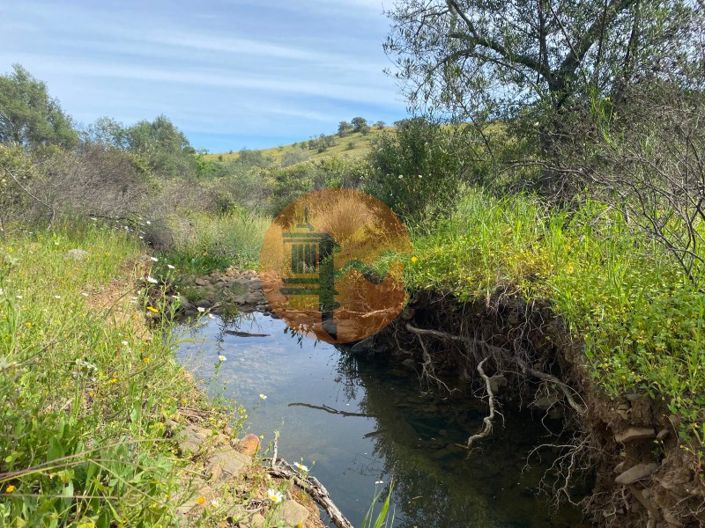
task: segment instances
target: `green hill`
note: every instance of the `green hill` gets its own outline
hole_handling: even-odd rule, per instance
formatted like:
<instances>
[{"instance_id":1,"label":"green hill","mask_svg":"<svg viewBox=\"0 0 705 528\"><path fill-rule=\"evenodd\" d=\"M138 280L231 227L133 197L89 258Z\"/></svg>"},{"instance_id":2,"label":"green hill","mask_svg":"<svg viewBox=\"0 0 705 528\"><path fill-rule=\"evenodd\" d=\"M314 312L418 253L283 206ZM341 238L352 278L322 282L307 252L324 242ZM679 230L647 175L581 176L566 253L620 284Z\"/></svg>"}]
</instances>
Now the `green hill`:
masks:
<instances>
[{"instance_id":1,"label":"green hill","mask_svg":"<svg viewBox=\"0 0 705 528\"><path fill-rule=\"evenodd\" d=\"M258 152L279 164L289 152L293 156L301 156L300 161L307 160L320 160L332 157L358 159L366 155L369 151L372 141L382 133L393 129L393 127L387 127L380 129L375 127L370 129L366 134L359 132L349 133L342 137L336 134L324 136L330 145L323 148L310 143L321 142L321 137L315 137L310 140L264 149L252 150ZM204 155L206 159L221 161L233 161L239 159L241 151L231 151L222 153L212 153Z\"/></svg>"}]
</instances>

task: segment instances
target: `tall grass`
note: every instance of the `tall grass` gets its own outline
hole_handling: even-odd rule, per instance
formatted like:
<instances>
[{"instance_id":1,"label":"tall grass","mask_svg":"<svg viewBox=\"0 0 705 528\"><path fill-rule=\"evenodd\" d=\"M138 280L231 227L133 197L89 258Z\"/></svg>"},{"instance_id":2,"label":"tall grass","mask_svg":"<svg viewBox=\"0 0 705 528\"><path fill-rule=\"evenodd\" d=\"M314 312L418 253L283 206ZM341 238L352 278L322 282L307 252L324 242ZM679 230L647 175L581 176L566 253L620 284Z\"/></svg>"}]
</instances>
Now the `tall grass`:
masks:
<instances>
[{"instance_id":1,"label":"tall grass","mask_svg":"<svg viewBox=\"0 0 705 528\"><path fill-rule=\"evenodd\" d=\"M10 240L0 240L0 526L157 526L167 524L172 511L167 499L176 486L174 469L176 463L164 436L164 418L175 415L178 397L192 390L170 353L169 332L157 330L147 335L139 313L125 307L142 301L132 298L130 281L143 272L136 264L141 247L126 235L108 228L93 226L22 234ZM81 260L67 256L71 249L83 249L88 253Z\"/></svg>"},{"instance_id":2,"label":"tall grass","mask_svg":"<svg viewBox=\"0 0 705 528\"><path fill-rule=\"evenodd\" d=\"M230 266L245 268L256 267L259 259L259 253L265 231L271 222L270 218L237 210L219 215L197 212L191 213L187 216L171 219L170 223L174 239L172 248L164 254L171 261L184 273L203 274Z\"/></svg>"},{"instance_id":3,"label":"tall grass","mask_svg":"<svg viewBox=\"0 0 705 528\"><path fill-rule=\"evenodd\" d=\"M435 289L452 291L462 299L489 298L499 287L529 299L547 300L568 325L571 333L585 343L586 360L596 383L611 395L639 392L666 402L670 411L683 419L683 434L705 440L705 298L695 285L686 278L660 245L631 229L620 215L597 203L587 203L579 211L564 212L547 209L539 200L524 195L498 199L478 191L471 191L461 200L457 210L450 218L439 221L430 231L414 236L415 257L407 268L406 279L411 289Z\"/></svg>"}]
</instances>

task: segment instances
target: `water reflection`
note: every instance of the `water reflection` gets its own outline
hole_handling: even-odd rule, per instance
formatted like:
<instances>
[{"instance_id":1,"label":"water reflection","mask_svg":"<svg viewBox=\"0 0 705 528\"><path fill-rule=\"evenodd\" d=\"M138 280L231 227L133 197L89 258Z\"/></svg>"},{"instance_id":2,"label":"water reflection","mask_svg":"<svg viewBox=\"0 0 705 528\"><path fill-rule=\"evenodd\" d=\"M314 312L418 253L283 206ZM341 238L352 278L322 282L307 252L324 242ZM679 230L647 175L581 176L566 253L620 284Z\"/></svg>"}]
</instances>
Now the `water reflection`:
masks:
<instances>
[{"instance_id":1,"label":"water reflection","mask_svg":"<svg viewBox=\"0 0 705 528\"><path fill-rule=\"evenodd\" d=\"M377 482L387 487L394 480L395 527L497 527L552 528L580 526L577 512L566 509L555 514L534 491L544 468L538 466L522 472L527 454L545 431L525 417L506 415L506 428L497 427L494 434L469 459L458 445L479 428L485 411L481 403L454 402L421 392L415 380L392 368L357 362L342 355L330 345L290 335L282 322L257 313L228 326L220 319L208 320L198 329L180 328L181 337L192 338L180 347L177 357L207 385L210 394L229 398L248 409L247 429L271 439L275 430L280 431L279 453L290 461L303 460L326 486L343 512L358 526L367 509ZM364 414L368 417L336 414L302 406L288 406L295 401L352 413ZM227 357L218 367L218 355ZM225 332L236 330L238 336Z\"/></svg>"}]
</instances>

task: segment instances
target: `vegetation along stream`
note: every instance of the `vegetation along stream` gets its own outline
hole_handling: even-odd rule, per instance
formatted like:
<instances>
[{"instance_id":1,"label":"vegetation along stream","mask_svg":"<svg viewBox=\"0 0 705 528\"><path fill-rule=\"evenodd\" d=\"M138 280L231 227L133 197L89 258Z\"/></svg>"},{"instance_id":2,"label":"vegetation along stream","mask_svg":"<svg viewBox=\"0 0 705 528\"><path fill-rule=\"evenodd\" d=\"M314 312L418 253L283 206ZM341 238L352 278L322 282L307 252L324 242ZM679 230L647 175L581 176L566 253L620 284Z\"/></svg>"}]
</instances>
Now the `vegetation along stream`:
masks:
<instances>
[{"instance_id":1,"label":"vegetation along stream","mask_svg":"<svg viewBox=\"0 0 705 528\"><path fill-rule=\"evenodd\" d=\"M181 326L177 331L182 341L177 358L204 383L211 395L236 402L248 409L246 428L271 442L274 430L280 432L279 453L286 459L306 465L325 484L342 512L357 526L369 507L375 488L385 496L391 482L397 527L446 527L469 526L488 528L551 528L583 526L578 511L569 508L553 509L545 496L537 496L538 482L551 461L534 456L527 467L527 456L547 432L529 416L508 416L505 427L498 426L495 435L469 456L460 446L470 434L480 428L485 412L482 401L451 402L441 396L423 391L413 372L353 359L326 343L292 335L282 321L255 312L228 324L220 318L204 319L199 327Z\"/></svg>"}]
</instances>

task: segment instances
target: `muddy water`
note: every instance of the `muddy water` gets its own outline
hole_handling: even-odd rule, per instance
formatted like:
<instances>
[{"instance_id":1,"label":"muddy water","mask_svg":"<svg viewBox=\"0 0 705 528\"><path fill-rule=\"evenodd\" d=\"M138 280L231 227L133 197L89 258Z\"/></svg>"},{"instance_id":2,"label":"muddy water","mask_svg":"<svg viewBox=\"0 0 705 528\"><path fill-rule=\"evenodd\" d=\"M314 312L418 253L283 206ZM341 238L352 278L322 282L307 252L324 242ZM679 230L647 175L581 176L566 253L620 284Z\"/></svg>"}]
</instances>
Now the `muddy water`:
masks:
<instances>
[{"instance_id":1,"label":"muddy water","mask_svg":"<svg viewBox=\"0 0 705 528\"><path fill-rule=\"evenodd\" d=\"M279 454L291 462L298 461L310 467L313 475L323 482L342 511L359 527L376 488L385 492L393 481L394 527L550 528L587 526L574 509L555 511L534 490L549 461L534 457L532 466L526 467L526 456L536 444L544 441L545 431L528 417L505 414L505 427L498 426L490 439L471 457L457 445L480 428L485 409L481 402L450 402L421 391L414 376L391 368L355 362L330 345L290 336L283 322L257 313L229 325L218 319L206 319L200 327L178 329L184 341L178 351L178 359L198 377L212 396L243 405L248 410L247 429L272 440L274 431L280 432ZM341 412L366 416L336 414L291 403L327 406ZM227 334L226 330L262 334L267 336L245 337ZM220 364L218 355L227 357Z\"/></svg>"}]
</instances>

